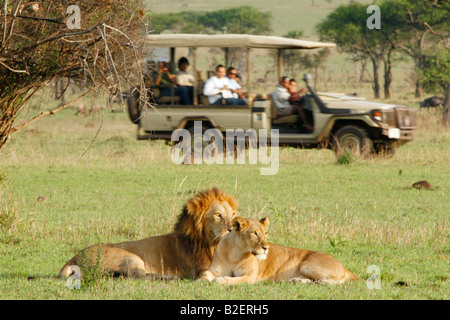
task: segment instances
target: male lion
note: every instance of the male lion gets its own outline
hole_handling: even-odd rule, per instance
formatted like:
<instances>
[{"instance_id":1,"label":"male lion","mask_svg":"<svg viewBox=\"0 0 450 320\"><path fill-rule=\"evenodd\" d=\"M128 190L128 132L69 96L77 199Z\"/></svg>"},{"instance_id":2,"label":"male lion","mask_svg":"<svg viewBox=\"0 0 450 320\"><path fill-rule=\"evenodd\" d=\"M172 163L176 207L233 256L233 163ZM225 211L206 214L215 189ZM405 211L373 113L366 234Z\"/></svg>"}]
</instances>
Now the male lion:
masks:
<instances>
[{"instance_id":1,"label":"male lion","mask_svg":"<svg viewBox=\"0 0 450 320\"><path fill-rule=\"evenodd\" d=\"M83 250L70 260L61 270L59 277L69 277L74 271L73 265L79 266L82 270L84 264L98 266L102 272L109 272L116 274L134 277L145 277L151 275L173 278L196 278L209 267L215 249L221 238L232 230L232 220L236 212L237 204L234 198L217 189L216 187L198 194L186 203L171 234L150 237L142 240L112 244L93 245Z\"/></svg>"},{"instance_id":2,"label":"male lion","mask_svg":"<svg viewBox=\"0 0 450 320\"><path fill-rule=\"evenodd\" d=\"M266 280L277 281L289 280L295 282L307 283L313 281L324 282L333 284L342 283L348 280L360 280L332 256L319 252L281 246L267 242L267 234L268 218L264 218L259 221L252 219L245 219L237 216L233 221L234 230L221 240L214 254L212 262L208 270L200 277L209 281L216 281L223 284L253 283Z\"/></svg>"}]
</instances>

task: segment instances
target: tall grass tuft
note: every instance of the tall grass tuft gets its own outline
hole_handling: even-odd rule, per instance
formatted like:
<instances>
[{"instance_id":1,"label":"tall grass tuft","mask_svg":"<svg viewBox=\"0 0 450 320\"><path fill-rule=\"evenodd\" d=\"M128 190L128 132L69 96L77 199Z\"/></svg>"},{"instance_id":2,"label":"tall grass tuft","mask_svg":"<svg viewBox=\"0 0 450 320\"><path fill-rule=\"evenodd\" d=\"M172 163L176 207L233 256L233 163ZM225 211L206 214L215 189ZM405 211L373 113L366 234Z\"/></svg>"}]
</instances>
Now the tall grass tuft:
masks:
<instances>
[{"instance_id":1,"label":"tall grass tuft","mask_svg":"<svg viewBox=\"0 0 450 320\"><path fill-rule=\"evenodd\" d=\"M7 189L5 181L5 177L0 174L1 179L0 182L0 242L5 243L17 242L14 238L14 234L17 228L17 226L22 220L19 216L18 210L16 205L12 197L12 193Z\"/></svg>"},{"instance_id":2,"label":"tall grass tuft","mask_svg":"<svg viewBox=\"0 0 450 320\"><path fill-rule=\"evenodd\" d=\"M102 261L103 257L100 243L98 243L97 246L82 250L79 255L77 263L80 268L81 272L81 288L88 288L101 286L103 282L102 282L108 274L103 270L102 265Z\"/></svg>"},{"instance_id":3,"label":"tall grass tuft","mask_svg":"<svg viewBox=\"0 0 450 320\"><path fill-rule=\"evenodd\" d=\"M352 163L353 159L353 157L351 153L347 151L345 152L340 152L337 158L336 163L339 165L348 165Z\"/></svg>"}]
</instances>

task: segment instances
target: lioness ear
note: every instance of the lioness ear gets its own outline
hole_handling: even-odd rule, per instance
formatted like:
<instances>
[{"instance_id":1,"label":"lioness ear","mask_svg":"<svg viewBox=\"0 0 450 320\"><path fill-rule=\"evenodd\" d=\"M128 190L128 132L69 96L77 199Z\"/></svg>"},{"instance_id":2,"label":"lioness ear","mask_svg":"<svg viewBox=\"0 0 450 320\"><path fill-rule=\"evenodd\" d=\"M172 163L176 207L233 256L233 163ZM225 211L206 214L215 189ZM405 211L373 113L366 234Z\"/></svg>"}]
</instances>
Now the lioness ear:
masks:
<instances>
[{"instance_id":1,"label":"lioness ear","mask_svg":"<svg viewBox=\"0 0 450 320\"><path fill-rule=\"evenodd\" d=\"M244 218L240 217L235 217L232 221L232 225L235 230L237 231L241 231L247 227L248 225L248 223Z\"/></svg>"},{"instance_id":2,"label":"lioness ear","mask_svg":"<svg viewBox=\"0 0 450 320\"><path fill-rule=\"evenodd\" d=\"M259 222L265 226L267 228L269 224L269 220L266 216L265 218L262 218Z\"/></svg>"}]
</instances>

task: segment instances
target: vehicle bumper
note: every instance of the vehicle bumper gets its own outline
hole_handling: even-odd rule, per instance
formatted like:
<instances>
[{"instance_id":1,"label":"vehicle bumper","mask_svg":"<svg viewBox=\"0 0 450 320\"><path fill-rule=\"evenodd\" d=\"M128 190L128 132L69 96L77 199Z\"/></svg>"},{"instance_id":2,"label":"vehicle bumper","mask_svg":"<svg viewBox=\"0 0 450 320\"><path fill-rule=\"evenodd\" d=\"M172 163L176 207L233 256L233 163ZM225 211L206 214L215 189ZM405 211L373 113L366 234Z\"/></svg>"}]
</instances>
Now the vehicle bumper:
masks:
<instances>
[{"instance_id":1,"label":"vehicle bumper","mask_svg":"<svg viewBox=\"0 0 450 320\"><path fill-rule=\"evenodd\" d=\"M382 135L388 138L388 139L403 140L409 141L413 139L418 131L415 129L408 129L388 128L382 128Z\"/></svg>"}]
</instances>

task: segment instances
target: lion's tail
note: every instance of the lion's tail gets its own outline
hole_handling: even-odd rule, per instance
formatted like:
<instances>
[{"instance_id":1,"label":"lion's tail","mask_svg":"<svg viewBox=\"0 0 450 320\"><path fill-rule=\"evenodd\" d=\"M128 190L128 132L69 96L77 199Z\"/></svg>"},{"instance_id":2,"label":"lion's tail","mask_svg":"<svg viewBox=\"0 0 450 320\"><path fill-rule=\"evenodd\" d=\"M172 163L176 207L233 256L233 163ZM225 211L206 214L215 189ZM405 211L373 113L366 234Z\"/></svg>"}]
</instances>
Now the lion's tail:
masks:
<instances>
[{"instance_id":1,"label":"lion's tail","mask_svg":"<svg viewBox=\"0 0 450 320\"><path fill-rule=\"evenodd\" d=\"M344 281L361 281L362 279L357 276L353 273L347 269L345 267L345 274Z\"/></svg>"},{"instance_id":2,"label":"lion's tail","mask_svg":"<svg viewBox=\"0 0 450 320\"><path fill-rule=\"evenodd\" d=\"M70 260L61 270L58 277L63 279L66 278L67 278L75 272L75 270L74 266L77 266L77 258L76 256Z\"/></svg>"}]
</instances>

